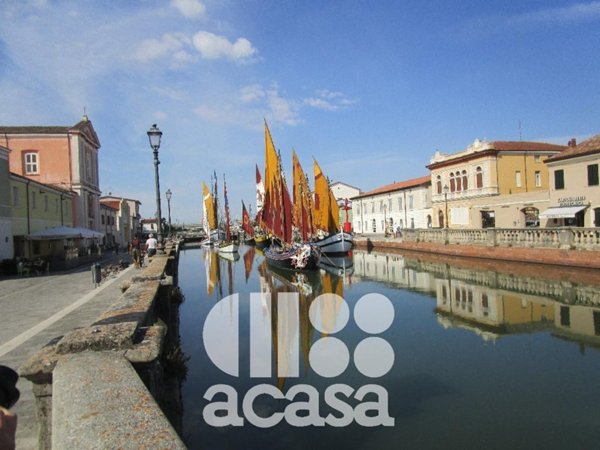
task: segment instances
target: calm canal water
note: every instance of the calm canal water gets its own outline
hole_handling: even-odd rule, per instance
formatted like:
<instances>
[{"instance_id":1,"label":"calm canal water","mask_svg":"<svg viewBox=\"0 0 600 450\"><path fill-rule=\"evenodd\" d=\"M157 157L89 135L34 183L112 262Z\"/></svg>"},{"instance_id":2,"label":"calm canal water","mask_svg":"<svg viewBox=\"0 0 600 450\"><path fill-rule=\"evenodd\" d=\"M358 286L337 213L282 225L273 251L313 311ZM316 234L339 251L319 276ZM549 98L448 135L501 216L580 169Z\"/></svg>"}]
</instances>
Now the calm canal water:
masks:
<instances>
[{"instance_id":1,"label":"calm canal water","mask_svg":"<svg viewBox=\"0 0 600 450\"><path fill-rule=\"evenodd\" d=\"M596 449L600 440L600 277L595 272L556 270L546 267L447 259L424 255L408 255L355 251L351 259L337 262L347 269L322 270L307 277L270 271L261 255L252 248L241 247L239 261L229 261L203 249L182 250L179 263L179 284L186 299L180 310L180 334L184 352L189 357L187 378L183 385L183 438L191 449L422 449L437 448L460 449L502 448L511 449ZM325 398L326 388L339 383L350 386L354 393L364 385L377 384L388 392L384 408L394 420L394 426L364 427L355 422L345 427L293 427L284 420L271 428L258 428L245 419L243 426L214 427L207 424L202 413L209 402L204 395L212 385L229 384L238 394L238 415L244 419L242 400L251 387L265 383L285 393L298 384L314 386L320 416L343 417ZM370 377L363 374L382 365L370 358L370 350L355 358L354 349L372 335L389 342L394 358L390 369ZM203 342L204 323L211 309L212 339L210 346L221 356L220 367L236 362L236 340L231 331L239 328L239 377L226 374L212 363ZM291 401L259 395L252 408L262 418L284 411ZM353 407L383 400L381 395L370 393L359 402L352 393L349 398L342 394L336 396ZM365 332L369 318L380 324L388 318L392 324L382 332ZM310 348L318 342L326 361L314 359L318 371L310 367ZM274 296L271 303L250 294L294 292L299 296L291 301L284 295ZM271 377L250 377L250 350L256 375L269 370ZM393 306L392 314L376 297L373 293L385 295ZM330 295L327 302L314 300L323 293L338 294L345 302ZM339 368L346 346L350 359L345 370ZM234 300L218 301L233 293L239 294L238 311ZM308 403L309 394L300 393L293 400ZM211 402L226 402L226 394L217 394ZM335 369L342 374L331 377L320 376ZM278 369L295 376L278 378ZM308 317L313 302L314 324Z\"/></svg>"}]
</instances>

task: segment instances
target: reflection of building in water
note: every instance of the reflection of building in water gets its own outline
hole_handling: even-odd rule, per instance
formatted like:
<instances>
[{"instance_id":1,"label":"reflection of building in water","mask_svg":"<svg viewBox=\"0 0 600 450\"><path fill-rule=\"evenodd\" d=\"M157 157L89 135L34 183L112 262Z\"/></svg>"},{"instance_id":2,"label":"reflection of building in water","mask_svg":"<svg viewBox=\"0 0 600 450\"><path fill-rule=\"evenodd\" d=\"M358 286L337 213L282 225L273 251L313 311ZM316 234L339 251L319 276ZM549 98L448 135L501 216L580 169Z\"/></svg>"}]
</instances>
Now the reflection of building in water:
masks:
<instances>
[{"instance_id":1,"label":"reflection of building in water","mask_svg":"<svg viewBox=\"0 0 600 450\"><path fill-rule=\"evenodd\" d=\"M424 271L420 271L407 267L404 257L400 255L354 250L354 278L381 282L395 287L432 293L435 292L434 274Z\"/></svg>"},{"instance_id":2,"label":"reflection of building in water","mask_svg":"<svg viewBox=\"0 0 600 450\"><path fill-rule=\"evenodd\" d=\"M555 308L555 330L554 335L570 340L576 340L580 342L590 344L600 348L600 308L581 305L566 305L556 302L554 306Z\"/></svg>"},{"instance_id":3,"label":"reflection of building in water","mask_svg":"<svg viewBox=\"0 0 600 450\"><path fill-rule=\"evenodd\" d=\"M464 328L476 326L475 330L481 335L484 340L495 340L502 334L528 332L543 328L551 328L554 320L554 310L553 301L547 298L501 290L492 289L486 286L470 284L460 280L444 279L436 279L437 312L442 314L438 316L439 323L446 328L453 326L460 326Z\"/></svg>"}]
</instances>

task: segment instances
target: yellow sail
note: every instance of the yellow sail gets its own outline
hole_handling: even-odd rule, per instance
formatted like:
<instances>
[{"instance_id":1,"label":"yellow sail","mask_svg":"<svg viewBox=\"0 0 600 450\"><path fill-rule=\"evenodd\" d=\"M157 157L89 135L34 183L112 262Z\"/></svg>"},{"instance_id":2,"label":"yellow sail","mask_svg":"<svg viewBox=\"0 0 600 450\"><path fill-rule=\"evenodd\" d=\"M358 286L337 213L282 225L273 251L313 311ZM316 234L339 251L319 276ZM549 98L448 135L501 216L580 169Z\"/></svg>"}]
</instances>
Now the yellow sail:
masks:
<instances>
[{"instance_id":1,"label":"yellow sail","mask_svg":"<svg viewBox=\"0 0 600 450\"><path fill-rule=\"evenodd\" d=\"M315 194L313 209L313 218L316 228L328 233L334 233L339 231L339 209L336 200L331 191L327 179L315 159L314 164Z\"/></svg>"},{"instance_id":2,"label":"yellow sail","mask_svg":"<svg viewBox=\"0 0 600 450\"><path fill-rule=\"evenodd\" d=\"M204 181L203 183L203 187L204 209L207 222L208 220L208 225L210 230L215 230L217 226L217 221L215 215L214 201L210 192Z\"/></svg>"}]
</instances>

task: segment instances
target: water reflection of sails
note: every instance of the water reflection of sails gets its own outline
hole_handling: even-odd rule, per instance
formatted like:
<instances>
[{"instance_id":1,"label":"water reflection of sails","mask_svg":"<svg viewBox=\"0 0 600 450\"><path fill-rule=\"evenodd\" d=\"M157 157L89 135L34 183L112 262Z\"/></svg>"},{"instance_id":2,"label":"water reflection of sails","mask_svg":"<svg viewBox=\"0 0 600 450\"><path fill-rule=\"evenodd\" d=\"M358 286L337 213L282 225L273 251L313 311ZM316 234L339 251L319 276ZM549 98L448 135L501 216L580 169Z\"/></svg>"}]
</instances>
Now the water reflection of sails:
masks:
<instances>
[{"instance_id":1,"label":"water reflection of sails","mask_svg":"<svg viewBox=\"0 0 600 450\"><path fill-rule=\"evenodd\" d=\"M216 252L208 248L204 250L205 265L207 285L207 295L210 296L213 294L215 287L219 287L220 293L222 297L222 288L220 282L220 270L218 257Z\"/></svg>"}]
</instances>

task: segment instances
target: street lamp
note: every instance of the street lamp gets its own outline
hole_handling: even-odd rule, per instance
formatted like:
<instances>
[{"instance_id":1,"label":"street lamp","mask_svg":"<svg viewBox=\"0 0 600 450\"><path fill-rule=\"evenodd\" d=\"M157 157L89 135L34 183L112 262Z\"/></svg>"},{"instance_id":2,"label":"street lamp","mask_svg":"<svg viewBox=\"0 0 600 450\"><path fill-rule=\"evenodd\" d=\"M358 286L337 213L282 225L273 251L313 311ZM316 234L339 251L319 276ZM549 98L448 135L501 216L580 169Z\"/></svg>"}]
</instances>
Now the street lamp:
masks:
<instances>
[{"instance_id":1,"label":"street lamp","mask_svg":"<svg viewBox=\"0 0 600 450\"><path fill-rule=\"evenodd\" d=\"M171 223L171 215L170 202L172 197L172 193L169 188L165 193L168 205L168 217L169 231L169 235L171 235L171 228L172 230Z\"/></svg>"},{"instance_id":2,"label":"street lamp","mask_svg":"<svg viewBox=\"0 0 600 450\"><path fill-rule=\"evenodd\" d=\"M155 175L156 204L157 208L156 213L158 248L158 252L162 254L163 248L162 226L161 219L161 202L160 195L159 172L159 168L158 151L160 144L162 133L155 123L147 132L149 139L150 145L153 150L154 157Z\"/></svg>"},{"instance_id":3,"label":"street lamp","mask_svg":"<svg viewBox=\"0 0 600 450\"><path fill-rule=\"evenodd\" d=\"M448 204L447 197L449 189L447 185L444 185L443 190L445 202L445 216L444 227L447 228L448 228Z\"/></svg>"}]
</instances>

